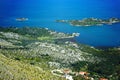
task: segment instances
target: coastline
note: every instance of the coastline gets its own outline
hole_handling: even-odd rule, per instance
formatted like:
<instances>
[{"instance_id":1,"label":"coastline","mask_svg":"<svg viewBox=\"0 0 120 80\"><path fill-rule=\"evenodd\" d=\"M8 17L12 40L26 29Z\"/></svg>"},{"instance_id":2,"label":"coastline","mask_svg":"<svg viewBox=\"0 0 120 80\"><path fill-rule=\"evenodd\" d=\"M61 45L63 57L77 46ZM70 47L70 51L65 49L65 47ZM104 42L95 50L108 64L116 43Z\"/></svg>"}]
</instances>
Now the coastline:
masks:
<instances>
[{"instance_id":1,"label":"coastline","mask_svg":"<svg viewBox=\"0 0 120 80\"><path fill-rule=\"evenodd\" d=\"M80 33L72 33L72 34L69 34L70 36L67 36L62 38L62 37L61 38L53 38L54 40L57 40L57 41L60 40L60 41L71 41L71 42L74 42L78 44L87 45L87 46L93 47L98 49L103 49L103 50L106 50L106 49L119 48L119 46L93 46L93 45L89 45L89 44L82 43L77 41L75 38L77 37L80 36ZM34 27L33 26L30 27L29 25L29 28L38 28L39 29L40 28L40 29L46 29L46 30L49 30L50 32L52 31L52 32L54 32L54 30L49 30L48 28ZM16 28L16 29L18 28L19 29L19 28L23 28L23 27L9 27L9 26L6 26L6 27L1 27L1 28ZM60 35L60 34L64 34L65 35L65 33L62 33L62 32L57 32L55 31L55 33ZM68 35L68 34L67 35Z\"/></svg>"}]
</instances>

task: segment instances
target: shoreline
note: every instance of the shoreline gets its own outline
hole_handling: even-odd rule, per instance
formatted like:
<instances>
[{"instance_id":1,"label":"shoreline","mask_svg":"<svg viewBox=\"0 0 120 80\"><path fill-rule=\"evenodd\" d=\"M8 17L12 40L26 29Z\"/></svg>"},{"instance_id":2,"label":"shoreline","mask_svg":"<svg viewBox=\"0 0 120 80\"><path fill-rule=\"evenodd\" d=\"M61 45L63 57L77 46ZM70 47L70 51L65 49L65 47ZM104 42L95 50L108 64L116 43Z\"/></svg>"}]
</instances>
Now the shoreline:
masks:
<instances>
[{"instance_id":1,"label":"shoreline","mask_svg":"<svg viewBox=\"0 0 120 80\"><path fill-rule=\"evenodd\" d=\"M106 50L106 49L119 48L119 46L95 46L87 44L82 43L77 41L76 40L75 38L81 35L79 34L81 33L72 33L71 36L61 38L57 38L54 40L66 41L66 40L77 43L78 44L86 45L92 47L99 49ZM0 28L17 28L15 29L19 28L23 28L25 26L20 27L10 26L5 26L7 27L3 26L5 27L0 26ZM31 26L27 26L27 27L32 28L36 28L49 30L48 28L37 27L35 26L36 27ZM56 32L55 30L56 34L61 33L65 34L66 33L60 32ZM54 30L50 30L50 31L53 31L54 33Z\"/></svg>"}]
</instances>

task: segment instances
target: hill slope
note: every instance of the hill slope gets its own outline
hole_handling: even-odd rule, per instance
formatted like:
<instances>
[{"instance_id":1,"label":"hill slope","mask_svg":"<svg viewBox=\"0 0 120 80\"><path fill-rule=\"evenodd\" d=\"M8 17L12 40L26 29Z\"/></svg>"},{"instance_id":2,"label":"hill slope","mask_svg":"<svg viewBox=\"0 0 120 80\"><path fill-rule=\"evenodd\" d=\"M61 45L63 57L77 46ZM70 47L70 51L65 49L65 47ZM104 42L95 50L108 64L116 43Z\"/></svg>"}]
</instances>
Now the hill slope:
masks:
<instances>
[{"instance_id":1,"label":"hill slope","mask_svg":"<svg viewBox=\"0 0 120 80\"><path fill-rule=\"evenodd\" d=\"M8 58L1 54L0 55L0 80L63 80L61 78L53 76L49 71L45 71L43 70L39 67L34 66L27 64L26 64L22 62L16 61Z\"/></svg>"},{"instance_id":2,"label":"hill slope","mask_svg":"<svg viewBox=\"0 0 120 80\"><path fill-rule=\"evenodd\" d=\"M39 28L32 28L28 27L18 28L11 27L5 28L0 27L0 79L5 80L44 80L61 80L63 79L52 75L51 71L57 68L58 69L63 69L68 68L74 72L85 71L90 73L90 76L97 80L101 77L103 77L107 78L111 80L119 80L120 78L120 53L120 49L118 48L107 49L105 50L97 49L93 47L87 45L75 43L73 39L75 35L70 34L66 34L53 31L47 29ZM75 78L74 80L79 80L79 76L77 79Z\"/></svg>"}]
</instances>

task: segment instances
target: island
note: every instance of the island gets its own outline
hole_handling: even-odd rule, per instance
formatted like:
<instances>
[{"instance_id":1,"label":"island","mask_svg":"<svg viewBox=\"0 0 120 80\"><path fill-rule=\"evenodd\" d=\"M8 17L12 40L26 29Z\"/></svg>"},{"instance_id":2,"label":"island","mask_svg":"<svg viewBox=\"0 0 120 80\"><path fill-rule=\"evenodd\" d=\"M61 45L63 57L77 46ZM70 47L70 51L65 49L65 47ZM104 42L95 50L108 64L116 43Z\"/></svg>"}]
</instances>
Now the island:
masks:
<instances>
[{"instance_id":1,"label":"island","mask_svg":"<svg viewBox=\"0 0 120 80\"><path fill-rule=\"evenodd\" d=\"M120 19L116 18L112 17L114 18L105 19L91 18L85 18L81 20L56 20L56 22L64 23L68 23L74 26L98 26L107 25L111 25L115 23L120 23Z\"/></svg>"},{"instance_id":2,"label":"island","mask_svg":"<svg viewBox=\"0 0 120 80\"><path fill-rule=\"evenodd\" d=\"M23 18L25 17L21 18L16 18L16 21L23 22L24 21L28 21L28 18Z\"/></svg>"}]
</instances>

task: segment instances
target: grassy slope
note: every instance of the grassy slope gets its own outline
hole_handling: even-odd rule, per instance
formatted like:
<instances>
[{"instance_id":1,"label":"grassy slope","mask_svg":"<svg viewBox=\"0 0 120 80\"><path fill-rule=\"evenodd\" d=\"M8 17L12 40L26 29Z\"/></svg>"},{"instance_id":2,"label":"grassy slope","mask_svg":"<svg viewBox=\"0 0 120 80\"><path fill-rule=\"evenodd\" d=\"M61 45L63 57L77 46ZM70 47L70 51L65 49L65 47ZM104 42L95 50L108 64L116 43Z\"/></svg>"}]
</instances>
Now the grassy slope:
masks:
<instances>
[{"instance_id":1,"label":"grassy slope","mask_svg":"<svg viewBox=\"0 0 120 80\"><path fill-rule=\"evenodd\" d=\"M58 77L53 76L49 71L45 71L38 67L23 63L23 62L16 61L8 58L1 54L0 55L0 80L64 80L62 79L61 79Z\"/></svg>"}]
</instances>

